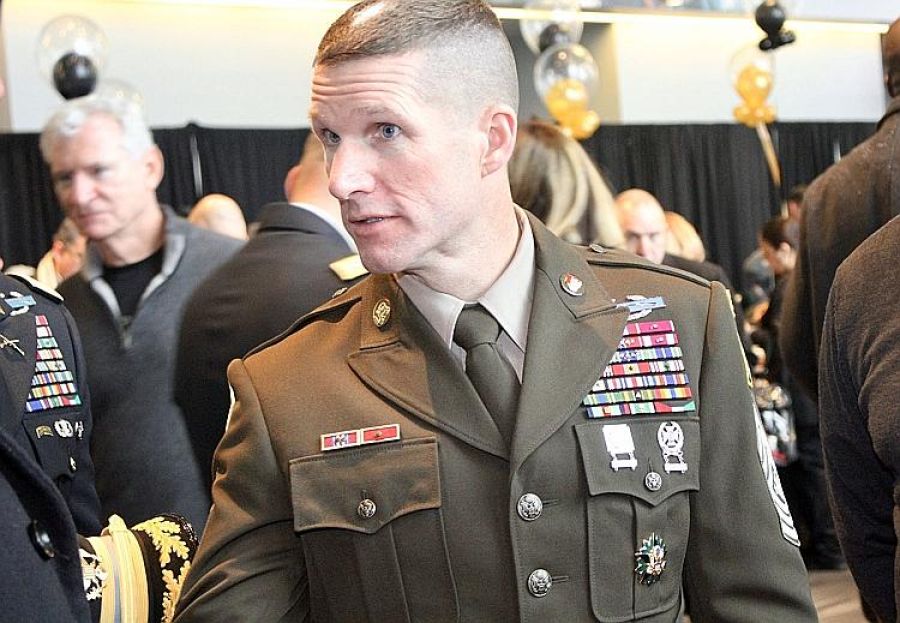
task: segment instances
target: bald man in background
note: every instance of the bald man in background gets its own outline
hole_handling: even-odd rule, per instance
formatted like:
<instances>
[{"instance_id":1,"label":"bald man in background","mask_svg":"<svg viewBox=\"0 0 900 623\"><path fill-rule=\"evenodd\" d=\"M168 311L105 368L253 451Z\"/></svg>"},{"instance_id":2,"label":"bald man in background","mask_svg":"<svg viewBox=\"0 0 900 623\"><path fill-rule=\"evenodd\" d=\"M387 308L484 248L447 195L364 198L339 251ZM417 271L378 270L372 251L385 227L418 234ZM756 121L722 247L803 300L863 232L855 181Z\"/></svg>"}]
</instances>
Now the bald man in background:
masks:
<instances>
[{"instance_id":1,"label":"bald man in background","mask_svg":"<svg viewBox=\"0 0 900 623\"><path fill-rule=\"evenodd\" d=\"M731 294L735 313L737 329L746 355L752 365L756 360L756 356L752 353L750 340L744 325L743 307L733 300L735 291L724 269L720 265L707 261L695 261L667 252L670 233L665 211L655 196L642 189L633 188L622 192L616 198L615 204L624 236L626 249L654 263L677 268L699 276L709 281L720 281Z\"/></svg>"},{"instance_id":2,"label":"bald man in background","mask_svg":"<svg viewBox=\"0 0 900 623\"><path fill-rule=\"evenodd\" d=\"M188 221L197 226L227 236L240 240L248 240L247 225L241 207L235 200L226 195L218 193L211 193L201 198L193 207L187 217Z\"/></svg>"}]
</instances>

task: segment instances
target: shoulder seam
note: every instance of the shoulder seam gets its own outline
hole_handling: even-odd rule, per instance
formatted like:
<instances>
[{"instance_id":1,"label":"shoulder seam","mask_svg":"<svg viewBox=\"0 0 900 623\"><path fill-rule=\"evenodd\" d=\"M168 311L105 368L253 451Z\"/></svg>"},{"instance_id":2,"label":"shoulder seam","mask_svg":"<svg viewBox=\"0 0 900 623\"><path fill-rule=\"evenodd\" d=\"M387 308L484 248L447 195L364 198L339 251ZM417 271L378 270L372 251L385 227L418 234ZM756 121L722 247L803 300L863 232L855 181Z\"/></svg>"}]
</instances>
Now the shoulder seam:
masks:
<instances>
[{"instance_id":1,"label":"shoulder seam","mask_svg":"<svg viewBox=\"0 0 900 623\"><path fill-rule=\"evenodd\" d=\"M615 266L648 270L681 278L695 283L701 286L710 287L710 282L702 277L678 268L646 262L633 261L625 259L606 257L602 255L592 256L587 257L587 262L592 265Z\"/></svg>"}]
</instances>

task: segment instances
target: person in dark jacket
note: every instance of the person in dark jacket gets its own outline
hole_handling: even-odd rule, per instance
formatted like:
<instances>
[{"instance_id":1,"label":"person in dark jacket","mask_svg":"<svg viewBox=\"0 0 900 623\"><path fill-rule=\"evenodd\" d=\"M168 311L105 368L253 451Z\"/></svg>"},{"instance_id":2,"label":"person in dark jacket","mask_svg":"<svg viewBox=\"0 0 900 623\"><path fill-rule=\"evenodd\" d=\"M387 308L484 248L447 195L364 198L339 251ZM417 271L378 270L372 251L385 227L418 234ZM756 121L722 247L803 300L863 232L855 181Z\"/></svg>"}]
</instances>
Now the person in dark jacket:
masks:
<instances>
[{"instance_id":1,"label":"person in dark jacket","mask_svg":"<svg viewBox=\"0 0 900 623\"><path fill-rule=\"evenodd\" d=\"M885 83L891 99L874 135L862 143L812 182L804 196L800 229L800 243L797 264L786 289L780 338L785 362L808 395L815 398L817 390L818 355L826 304L833 277L838 266L863 240L900 212L900 79L900 18L892 23L883 40Z\"/></svg>"},{"instance_id":2,"label":"person in dark jacket","mask_svg":"<svg viewBox=\"0 0 900 623\"><path fill-rule=\"evenodd\" d=\"M895 621L900 597L900 578L897 565L900 528L896 518L900 512L900 458L897 453L900 424L897 390L900 385L900 320L894 303L900 295L900 283L894 270L900 261L900 217L896 217L856 249L838 269L827 306L820 360L820 411L826 470L838 535L850 569L864 599L883 621Z\"/></svg>"},{"instance_id":3,"label":"person in dark jacket","mask_svg":"<svg viewBox=\"0 0 900 623\"><path fill-rule=\"evenodd\" d=\"M254 347L286 330L291 324L329 298L340 288L351 284L365 272L355 253L355 244L342 224L339 203L329 194L322 145L311 132L306 141L300 162L289 171L285 180L285 190L288 201L266 205L261 211L256 235L232 258L201 283L187 302L178 344L175 387L175 397L184 414L193 449L207 484L211 486L211 465L213 453L224 431L230 400L226 371L229 362L244 355Z\"/></svg>"}]
</instances>

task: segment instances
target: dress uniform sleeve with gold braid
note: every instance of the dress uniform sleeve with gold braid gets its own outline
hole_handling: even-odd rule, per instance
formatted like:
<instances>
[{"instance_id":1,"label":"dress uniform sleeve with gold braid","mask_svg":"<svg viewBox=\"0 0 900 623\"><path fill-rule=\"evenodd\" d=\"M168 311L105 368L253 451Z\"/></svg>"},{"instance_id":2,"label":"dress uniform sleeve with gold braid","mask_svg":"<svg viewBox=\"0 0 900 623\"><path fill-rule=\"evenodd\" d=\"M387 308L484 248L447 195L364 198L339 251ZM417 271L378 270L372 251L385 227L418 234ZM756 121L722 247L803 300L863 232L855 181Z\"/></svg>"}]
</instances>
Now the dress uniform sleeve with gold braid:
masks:
<instances>
[{"instance_id":1,"label":"dress uniform sleeve with gold braid","mask_svg":"<svg viewBox=\"0 0 900 623\"><path fill-rule=\"evenodd\" d=\"M183 582L198 544L192 526L181 515L167 514L154 517L128 528L119 516L112 515L108 525L98 537L81 537L80 552L86 598L91 606L93 619L101 623L168 623L172 620Z\"/></svg>"}]
</instances>

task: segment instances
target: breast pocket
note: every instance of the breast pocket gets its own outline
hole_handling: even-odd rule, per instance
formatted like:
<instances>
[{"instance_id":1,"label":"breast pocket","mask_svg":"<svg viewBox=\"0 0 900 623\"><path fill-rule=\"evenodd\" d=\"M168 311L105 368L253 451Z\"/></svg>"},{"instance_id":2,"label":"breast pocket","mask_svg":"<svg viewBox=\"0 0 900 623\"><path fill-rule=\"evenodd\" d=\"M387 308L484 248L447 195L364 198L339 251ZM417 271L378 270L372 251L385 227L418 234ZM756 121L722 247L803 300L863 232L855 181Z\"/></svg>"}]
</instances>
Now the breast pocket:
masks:
<instances>
[{"instance_id":1,"label":"breast pocket","mask_svg":"<svg viewBox=\"0 0 900 623\"><path fill-rule=\"evenodd\" d=\"M78 467L76 457L82 443L86 443L83 439L84 426L81 420L81 414L68 410L51 410L43 412L26 414L23 419L23 425L37 458L45 473L59 485L60 481L72 478Z\"/></svg>"},{"instance_id":2,"label":"breast pocket","mask_svg":"<svg viewBox=\"0 0 900 623\"><path fill-rule=\"evenodd\" d=\"M437 441L430 438L407 440L348 450L340 450L295 459L290 462L290 480L295 530L303 540L313 598L326 608L331 619L353 621L457 621L456 594L448 557L441 513L441 499Z\"/></svg>"},{"instance_id":3,"label":"breast pocket","mask_svg":"<svg viewBox=\"0 0 900 623\"><path fill-rule=\"evenodd\" d=\"M576 429L589 491L587 506L589 561L592 607L597 620L609 623L640 620L669 611L676 612L680 603L683 565L690 528L689 492L699 490L699 464L700 450L699 421L695 419L666 419L644 416L640 418L611 418L579 424Z\"/></svg>"}]
</instances>

